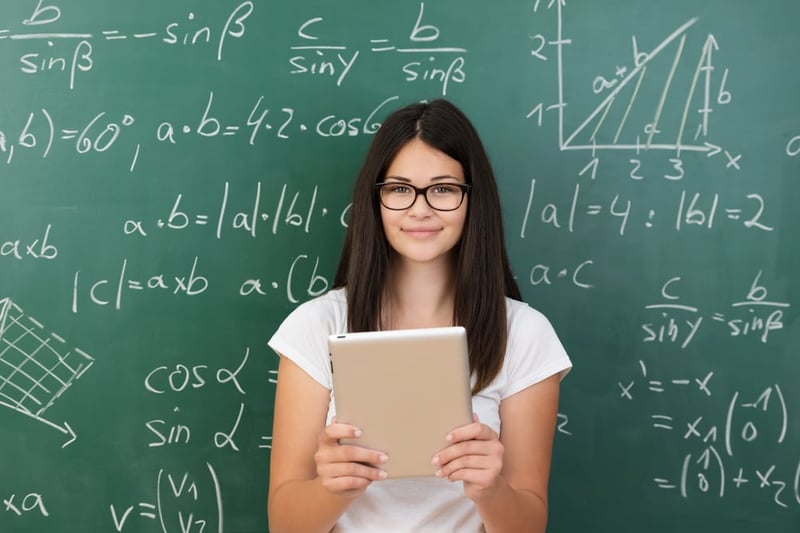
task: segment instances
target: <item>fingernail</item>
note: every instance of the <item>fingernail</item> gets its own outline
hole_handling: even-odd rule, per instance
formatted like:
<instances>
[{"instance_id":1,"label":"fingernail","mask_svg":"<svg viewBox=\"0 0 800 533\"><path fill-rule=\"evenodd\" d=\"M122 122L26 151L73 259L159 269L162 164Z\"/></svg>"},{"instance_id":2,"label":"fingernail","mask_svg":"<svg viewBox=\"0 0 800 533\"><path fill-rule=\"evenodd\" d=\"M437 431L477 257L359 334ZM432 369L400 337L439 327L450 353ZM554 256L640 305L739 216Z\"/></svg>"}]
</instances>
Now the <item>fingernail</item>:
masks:
<instances>
[{"instance_id":1,"label":"fingernail","mask_svg":"<svg viewBox=\"0 0 800 533\"><path fill-rule=\"evenodd\" d=\"M435 475L437 477L442 477L442 470L440 469L438 470L436 470Z\"/></svg>"},{"instance_id":2,"label":"fingernail","mask_svg":"<svg viewBox=\"0 0 800 533\"><path fill-rule=\"evenodd\" d=\"M388 456L384 454L381 454L379 457L379 462L382 464L388 461Z\"/></svg>"},{"instance_id":3,"label":"fingernail","mask_svg":"<svg viewBox=\"0 0 800 533\"><path fill-rule=\"evenodd\" d=\"M438 456L434 456L432 460L432 464L436 466L438 466L440 461Z\"/></svg>"},{"instance_id":4,"label":"fingernail","mask_svg":"<svg viewBox=\"0 0 800 533\"><path fill-rule=\"evenodd\" d=\"M385 471L381 470L382 471L379 471L378 475L380 479L386 479L388 475L387 474Z\"/></svg>"},{"instance_id":5,"label":"fingernail","mask_svg":"<svg viewBox=\"0 0 800 533\"><path fill-rule=\"evenodd\" d=\"M361 436L362 435L362 431L359 429L355 429L354 432L354 436L357 438Z\"/></svg>"},{"instance_id":6,"label":"fingernail","mask_svg":"<svg viewBox=\"0 0 800 533\"><path fill-rule=\"evenodd\" d=\"M446 436L446 440L449 442L451 442L453 439L453 435L451 434L447 434Z\"/></svg>"}]
</instances>

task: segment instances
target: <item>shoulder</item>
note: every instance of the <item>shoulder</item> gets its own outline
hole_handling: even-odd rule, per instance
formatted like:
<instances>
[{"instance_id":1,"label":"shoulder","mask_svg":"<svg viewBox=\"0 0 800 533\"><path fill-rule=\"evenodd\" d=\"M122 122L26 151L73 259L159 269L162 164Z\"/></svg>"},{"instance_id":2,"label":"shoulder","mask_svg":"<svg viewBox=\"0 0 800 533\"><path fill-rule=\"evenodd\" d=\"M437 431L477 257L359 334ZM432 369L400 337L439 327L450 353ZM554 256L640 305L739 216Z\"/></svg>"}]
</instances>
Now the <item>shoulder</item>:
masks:
<instances>
[{"instance_id":1,"label":"shoulder","mask_svg":"<svg viewBox=\"0 0 800 533\"><path fill-rule=\"evenodd\" d=\"M509 330L509 334L535 333L545 329L552 329L552 325L545 315L525 302L506 297L506 312Z\"/></svg>"},{"instance_id":2,"label":"shoulder","mask_svg":"<svg viewBox=\"0 0 800 533\"><path fill-rule=\"evenodd\" d=\"M344 289L334 289L322 295L302 303L297 306L288 314L277 331L298 329L307 331L321 329L332 333L339 332L341 327L345 327L347 320L347 303Z\"/></svg>"},{"instance_id":3,"label":"shoulder","mask_svg":"<svg viewBox=\"0 0 800 533\"><path fill-rule=\"evenodd\" d=\"M322 295L302 303L295 308L288 316L287 320L295 315L308 319L311 318L328 319L336 321L342 317L346 317L347 301L344 287L328 291Z\"/></svg>"},{"instance_id":4,"label":"shoulder","mask_svg":"<svg viewBox=\"0 0 800 533\"><path fill-rule=\"evenodd\" d=\"M568 355L549 319L542 313L524 302L506 298L506 305L508 325L508 334L503 371L508 382L515 384L509 392L519 390L559 372L562 377L573 367Z\"/></svg>"},{"instance_id":5,"label":"shoulder","mask_svg":"<svg viewBox=\"0 0 800 533\"><path fill-rule=\"evenodd\" d=\"M344 289L335 289L299 305L285 318L267 343L271 348L294 362L320 383L330 389L327 340L329 335L345 332L347 327L347 304Z\"/></svg>"}]
</instances>

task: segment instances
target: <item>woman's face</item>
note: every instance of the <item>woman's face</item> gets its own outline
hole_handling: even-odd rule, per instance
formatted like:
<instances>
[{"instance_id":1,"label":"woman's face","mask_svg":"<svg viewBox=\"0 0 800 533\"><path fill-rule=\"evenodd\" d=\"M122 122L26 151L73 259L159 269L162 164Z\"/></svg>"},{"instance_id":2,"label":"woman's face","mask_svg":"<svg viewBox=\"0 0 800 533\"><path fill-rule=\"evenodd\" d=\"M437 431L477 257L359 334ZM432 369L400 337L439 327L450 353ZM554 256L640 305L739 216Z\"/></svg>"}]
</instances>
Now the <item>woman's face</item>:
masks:
<instances>
[{"instance_id":1,"label":"woman's face","mask_svg":"<svg viewBox=\"0 0 800 533\"><path fill-rule=\"evenodd\" d=\"M386 237L390 245L402 259L415 263L426 263L440 261L447 265L447 259L461 237L466 219L468 195L464 195L463 203L456 209L451 211L434 210L420 193L409 208L402 210L390 210L381 203L381 217ZM401 148L390 165L383 181L422 188L430 185L465 184L465 179L461 164L442 152L415 138ZM434 188L430 195L437 194L438 189Z\"/></svg>"}]
</instances>

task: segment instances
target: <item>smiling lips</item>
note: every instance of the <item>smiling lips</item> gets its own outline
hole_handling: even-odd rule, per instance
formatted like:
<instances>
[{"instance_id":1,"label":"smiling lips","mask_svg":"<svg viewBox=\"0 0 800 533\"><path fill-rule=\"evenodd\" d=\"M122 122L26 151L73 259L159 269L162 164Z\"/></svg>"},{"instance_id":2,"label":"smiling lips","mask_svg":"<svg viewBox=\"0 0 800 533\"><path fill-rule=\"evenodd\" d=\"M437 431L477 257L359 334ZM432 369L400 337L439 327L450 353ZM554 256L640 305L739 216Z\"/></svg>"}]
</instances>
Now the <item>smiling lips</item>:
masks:
<instances>
[{"instance_id":1,"label":"smiling lips","mask_svg":"<svg viewBox=\"0 0 800 533\"><path fill-rule=\"evenodd\" d=\"M402 232L412 237L422 239L429 238L438 234L441 228L437 227L433 228L421 227L411 227L409 228L402 228Z\"/></svg>"}]
</instances>

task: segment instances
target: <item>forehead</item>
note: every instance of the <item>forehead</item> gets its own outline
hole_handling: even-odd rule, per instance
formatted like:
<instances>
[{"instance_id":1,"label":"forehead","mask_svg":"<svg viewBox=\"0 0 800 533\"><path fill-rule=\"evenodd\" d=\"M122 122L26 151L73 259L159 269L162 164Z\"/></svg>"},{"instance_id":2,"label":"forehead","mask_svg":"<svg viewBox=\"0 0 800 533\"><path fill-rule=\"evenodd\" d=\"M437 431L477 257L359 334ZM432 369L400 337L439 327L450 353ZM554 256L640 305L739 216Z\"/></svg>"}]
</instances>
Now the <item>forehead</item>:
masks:
<instances>
[{"instance_id":1,"label":"forehead","mask_svg":"<svg viewBox=\"0 0 800 533\"><path fill-rule=\"evenodd\" d=\"M414 138L402 147L391 162L386 173L386 177L396 177L409 179L415 181L424 181L444 177L452 177L463 181L464 176L462 167L460 163L443 152L427 144L418 138Z\"/></svg>"}]
</instances>

